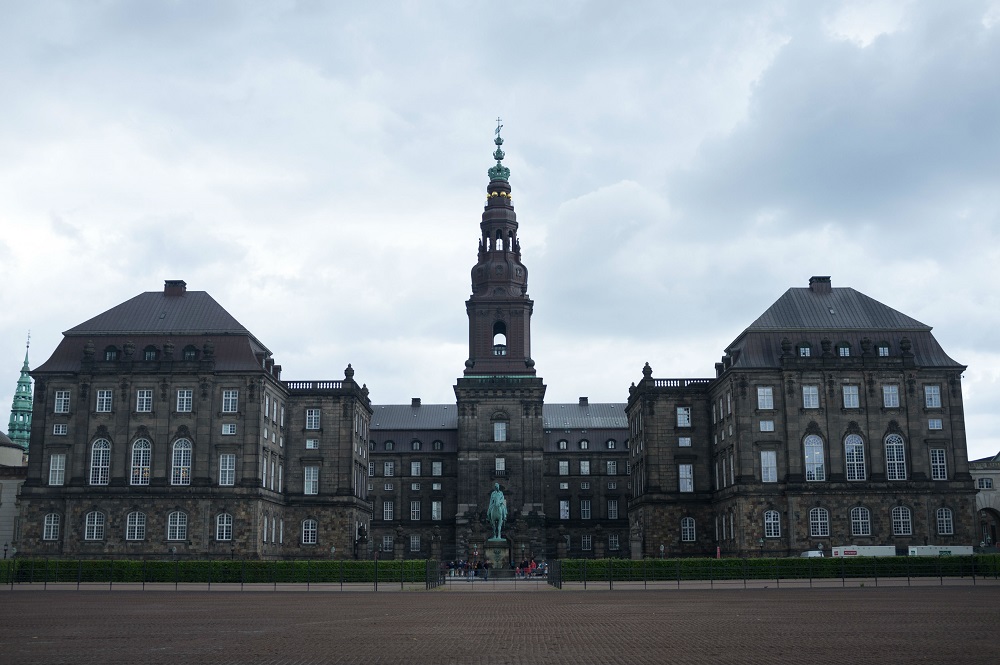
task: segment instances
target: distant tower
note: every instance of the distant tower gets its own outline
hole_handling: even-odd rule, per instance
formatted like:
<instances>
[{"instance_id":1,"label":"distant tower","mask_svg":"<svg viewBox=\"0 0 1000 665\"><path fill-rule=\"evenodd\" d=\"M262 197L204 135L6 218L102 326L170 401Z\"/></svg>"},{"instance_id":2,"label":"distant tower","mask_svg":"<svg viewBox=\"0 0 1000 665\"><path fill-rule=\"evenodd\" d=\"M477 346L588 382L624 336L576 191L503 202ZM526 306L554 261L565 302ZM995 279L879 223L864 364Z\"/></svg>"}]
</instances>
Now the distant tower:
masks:
<instances>
[{"instance_id":1,"label":"distant tower","mask_svg":"<svg viewBox=\"0 0 1000 665\"><path fill-rule=\"evenodd\" d=\"M32 409L32 381L30 375L28 352L30 345L30 334L29 336L24 361L13 400L8 430L8 435L11 441L27 451L30 437Z\"/></svg>"}]
</instances>

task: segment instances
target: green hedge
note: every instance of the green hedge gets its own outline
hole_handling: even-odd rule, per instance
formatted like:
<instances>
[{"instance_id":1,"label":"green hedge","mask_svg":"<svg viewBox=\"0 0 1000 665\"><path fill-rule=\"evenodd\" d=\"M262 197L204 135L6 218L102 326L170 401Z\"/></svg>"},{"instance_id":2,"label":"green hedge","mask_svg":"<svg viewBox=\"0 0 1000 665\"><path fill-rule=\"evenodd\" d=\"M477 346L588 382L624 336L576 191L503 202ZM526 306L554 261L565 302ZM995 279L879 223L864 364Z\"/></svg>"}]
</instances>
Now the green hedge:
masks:
<instances>
[{"instance_id":1,"label":"green hedge","mask_svg":"<svg viewBox=\"0 0 1000 665\"><path fill-rule=\"evenodd\" d=\"M970 556L920 557L783 558L721 559L708 558L631 560L621 559L573 559L560 561L562 582L599 581L651 581L789 579L898 577L969 577L997 577L1000 572L1000 554Z\"/></svg>"},{"instance_id":2,"label":"green hedge","mask_svg":"<svg viewBox=\"0 0 1000 665\"><path fill-rule=\"evenodd\" d=\"M142 583L230 583L305 584L373 583L375 579L375 561L330 561L318 560L296 561L222 560L149 561L117 559L83 560L18 558L0 563L0 584L23 583ZM378 582L425 583L429 569L432 575L437 575L438 565L424 560L380 561L378 565Z\"/></svg>"}]
</instances>

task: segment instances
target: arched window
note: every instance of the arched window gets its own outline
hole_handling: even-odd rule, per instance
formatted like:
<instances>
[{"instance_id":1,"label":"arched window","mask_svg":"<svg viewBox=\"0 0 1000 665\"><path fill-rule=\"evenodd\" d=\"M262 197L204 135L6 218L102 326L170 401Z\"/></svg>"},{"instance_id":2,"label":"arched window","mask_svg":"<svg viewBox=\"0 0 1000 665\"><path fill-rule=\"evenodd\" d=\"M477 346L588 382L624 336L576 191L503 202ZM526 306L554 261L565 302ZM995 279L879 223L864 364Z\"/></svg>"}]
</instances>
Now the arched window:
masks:
<instances>
[{"instance_id":1,"label":"arched window","mask_svg":"<svg viewBox=\"0 0 1000 665\"><path fill-rule=\"evenodd\" d=\"M173 444L171 474L171 485L189 485L191 480L192 446L191 442L186 439L179 439Z\"/></svg>"},{"instance_id":2,"label":"arched window","mask_svg":"<svg viewBox=\"0 0 1000 665\"><path fill-rule=\"evenodd\" d=\"M132 453L130 485L148 485L150 481L151 442L145 439L137 439L132 446Z\"/></svg>"},{"instance_id":3,"label":"arched window","mask_svg":"<svg viewBox=\"0 0 1000 665\"><path fill-rule=\"evenodd\" d=\"M187 536L187 528L188 518L187 514L181 511L175 511L168 514L168 519L167 540L186 540Z\"/></svg>"},{"instance_id":4,"label":"arched window","mask_svg":"<svg viewBox=\"0 0 1000 665\"><path fill-rule=\"evenodd\" d=\"M685 517L681 519L681 542L694 542L696 538L695 521L693 517Z\"/></svg>"},{"instance_id":5,"label":"arched window","mask_svg":"<svg viewBox=\"0 0 1000 665\"><path fill-rule=\"evenodd\" d=\"M825 456L823 439L817 435L807 435L804 440L804 451L806 478L807 481L826 481L825 466Z\"/></svg>"},{"instance_id":6,"label":"arched window","mask_svg":"<svg viewBox=\"0 0 1000 665\"><path fill-rule=\"evenodd\" d=\"M947 535L949 536L954 534L953 514L950 508L939 508L936 512L938 534L942 536Z\"/></svg>"},{"instance_id":7,"label":"arched window","mask_svg":"<svg viewBox=\"0 0 1000 665\"><path fill-rule=\"evenodd\" d=\"M92 541L103 540L105 535L105 526L106 518L104 514L98 511L93 511L86 514L85 519L85 540Z\"/></svg>"},{"instance_id":8,"label":"arched window","mask_svg":"<svg viewBox=\"0 0 1000 665\"><path fill-rule=\"evenodd\" d=\"M567 450L568 448L568 441L564 440L559 440L558 443L558 449L561 450Z\"/></svg>"},{"instance_id":9,"label":"arched window","mask_svg":"<svg viewBox=\"0 0 1000 665\"><path fill-rule=\"evenodd\" d=\"M864 442L860 435L854 434L850 434L844 439L845 451L845 455L846 477L848 481L861 481L866 479L866 472L864 456Z\"/></svg>"},{"instance_id":10,"label":"arched window","mask_svg":"<svg viewBox=\"0 0 1000 665\"><path fill-rule=\"evenodd\" d=\"M578 445L580 450L585 450L589 449L589 441L585 439L581 439L583 440L580 440Z\"/></svg>"},{"instance_id":11,"label":"arched window","mask_svg":"<svg viewBox=\"0 0 1000 665\"><path fill-rule=\"evenodd\" d=\"M907 536L912 535L912 523L911 512L909 508L904 506L895 506L891 512L891 518L893 533L896 536Z\"/></svg>"},{"instance_id":12,"label":"arched window","mask_svg":"<svg viewBox=\"0 0 1000 665\"><path fill-rule=\"evenodd\" d=\"M384 445L384 449L387 451L392 451L394 448L394 442L390 441L386 441Z\"/></svg>"},{"instance_id":13,"label":"arched window","mask_svg":"<svg viewBox=\"0 0 1000 665\"><path fill-rule=\"evenodd\" d=\"M137 511L131 512L127 515L126 528L126 540L133 541L145 540L146 530L146 514Z\"/></svg>"},{"instance_id":14,"label":"arched window","mask_svg":"<svg viewBox=\"0 0 1000 665\"><path fill-rule=\"evenodd\" d=\"M60 515L55 513L45 515L43 527L43 540L48 541L54 541L59 539L60 520Z\"/></svg>"},{"instance_id":15,"label":"arched window","mask_svg":"<svg viewBox=\"0 0 1000 665\"><path fill-rule=\"evenodd\" d=\"M616 441L614 439L610 439L606 441L606 448L610 450L616 449L617 445Z\"/></svg>"},{"instance_id":16,"label":"arched window","mask_svg":"<svg viewBox=\"0 0 1000 665\"><path fill-rule=\"evenodd\" d=\"M318 525L316 519L307 519L302 522L302 544L307 545L313 545L317 544L317 539Z\"/></svg>"},{"instance_id":17,"label":"arched window","mask_svg":"<svg viewBox=\"0 0 1000 665\"><path fill-rule=\"evenodd\" d=\"M419 440L415 440L411 442L411 450L414 451L420 451L422 445L420 441Z\"/></svg>"},{"instance_id":18,"label":"arched window","mask_svg":"<svg viewBox=\"0 0 1000 665\"><path fill-rule=\"evenodd\" d=\"M493 330L493 355L498 356L503 356L507 355L507 337L506 324L502 321L498 321L494 323Z\"/></svg>"},{"instance_id":19,"label":"arched window","mask_svg":"<svg viewBox=\"0 0 1000 665\"><path fill-rule=\"evenodd\" d=\"M871 536L871 522L870 511L864 507L853 507L850 512L851 526L851 530L852 536Z\"/></svg>"},{"instance_id":20,"label":"arched window","mask_svg":"<svg viewBox=\"0 0 1000 665\"><path fill-rule=\"evenodd\" d=\"M830 534L829 513L826 509L817 507L810 510L809 516L810 526L810 537L828 537Z\"/></svg>"},{"instance_id":21,"label":"arched window","mask_svg":"<svg viewBox=\"0 0 1000 665\"><path fill-rule=\"evenodd\" d=\"M110 462L111 442L105 439L97 439L93 444L92 449L90 475L90 485L108 485L110 474Z\"/></svg>"},{"instance_id":22,"label":"arched window","mask_svg":"<svg viewBox=\"0 0 1000 665\"><path fill-rule=\"evenodd\" d=\"M764 512L764 534L766 538L779 538L781 535L781 530L780 515L778 511L772 510Z\"/></svg>"},{"instance_id":23,"label":"arched window","mask_svg":"<svg viewBox=\"0 0 1000 665\"><path fill-rule=\"evenodd\" d=\"M885 448L887 480L906 480L905 447L903 437L898 434L893 433L885 436Z\"/></svg>"},{"instance_id":24,"label":"arched window","mask_svg":"<svg viewBox=\"0 0 1000 665\"><path fill-rule=\"evenodd\" d=\"M433 450L438 451L444 450L443 449L443 442L439 440L435 440L432 445Z\"/></svg>"},{"instance_id":25,"label":"arched window","mask_svg":"<svg viewBox=\"0 0 1000 665\"><path fill-rule=\"evenodd\" d=\"M220 513L216 519L216 541L231 541L233 537L233 518L231 514L225 513Z\"/></svg>"}]
</instances>

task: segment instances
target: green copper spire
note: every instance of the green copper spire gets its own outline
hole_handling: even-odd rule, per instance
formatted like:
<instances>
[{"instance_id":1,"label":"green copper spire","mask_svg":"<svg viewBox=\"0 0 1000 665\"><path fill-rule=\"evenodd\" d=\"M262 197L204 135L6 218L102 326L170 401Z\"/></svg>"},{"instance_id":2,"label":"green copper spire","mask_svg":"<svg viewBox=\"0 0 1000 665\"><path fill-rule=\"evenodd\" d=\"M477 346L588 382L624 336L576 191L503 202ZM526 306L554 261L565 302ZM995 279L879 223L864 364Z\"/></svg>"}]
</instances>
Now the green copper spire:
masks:
<instances>
[{"instance_id":1,"label":"green copper spire","mask_svg":"<svg viewBox=\"0 0 1000 665\"><path fill-rule=\"evenodd\" d=\"M13 401L8 430L8 436L12 442L27 450L30 436L32 408L32 381L30 375L28 352L30 345L30 332L24 360Z\"/></svg>"},{"instance_id":2,"label":"green copper spire","mask_svg":"<svg viewBox=\"0 0 1000 665\"><path fill-rule=\"evenodd\" d=\"M502 128L501 120L498 116L497 121L498 125L495 131L496 136L494 142L497 148L493 154L493 158L497 160L496 164L488 170L488 174L491 180L500 180L507 181L510 174L510 169L502 165L502 160L505 155L501 148L503 141L500 132Z\"/></svg>"}]
</instances>

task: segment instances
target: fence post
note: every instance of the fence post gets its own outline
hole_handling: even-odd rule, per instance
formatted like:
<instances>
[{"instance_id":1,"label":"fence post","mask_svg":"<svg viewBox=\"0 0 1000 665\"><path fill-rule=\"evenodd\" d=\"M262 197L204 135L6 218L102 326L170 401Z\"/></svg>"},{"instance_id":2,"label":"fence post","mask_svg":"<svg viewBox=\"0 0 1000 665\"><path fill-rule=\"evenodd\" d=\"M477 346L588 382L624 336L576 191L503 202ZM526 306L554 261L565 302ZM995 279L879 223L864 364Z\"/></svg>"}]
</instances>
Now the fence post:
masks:
<instances>
[{"instance_id":1,"label":"fence post","mask_svg":"<svg viewBox=\"0 0 1000 665\"><path fill-rule=\"evenodd\" d=\"M113 590L113 577L114 573L113 564L114 560L113 557L109 559L109 591Z\"/></svg>"},{"instance_id":2,"label":"fence post","mask_svg":"<svg viewBox=\"0 0 1000 665\"><path fill-rule=\"evenodd\" d=\"M77 590L79 590L81 581L82 573L82 559L78 559L78 567L77 586Z\"/></svg>"},{"instance_id":3,"label":"fence post","mask_svg":"<svg viewBox=\"0 0 1000 665\"><path fill-rule=\"evenodd\" d=\"M680 567L680 559L676 559L675 562L677 588L680 589L681 574Z\"/></svg>"},{"instance_id":4,"label":"fence post","mask_svg":"<svg viewBox=\"0 0 1000 665\"><path fill-rule=\"evenodd\" d=\"M143 559L142 566L141 587L143 591L145 587L147 561Z\"/></svg>"},{"instance_id":5,"label":"fence post","mask_svg":"<svg viewBox=\"0 0 1000 665\"><path fill-rule=\"evenodd\" d=\"M343 591L344 575L344 560L339 561L339 574L340 590Z\"/></svg>"},{"instance_id":6,"label":"fence post","mask_svg":"<svg viewBox=\"0 0 1000 665\"><path fill-rule=\"evenodd\" d=\"M873 570L875 582L875 586L878 587L878 557L873 557L872 560L873 566Z\"/></svg>"},{"instance_id":7,"label":"fence post","mask_svg":"<svg viewBox=\"0 0 1000 665\"><path fill-rule=\"evenodd\" d=\"M47 558L46 560L45 579L43 587L43 589L47 590L47 585L48 579L50 575L49 571L49 567L50 559Z\"/></svg>"},{"instance_id":8,"label":"fence post","mask_svg":"<svg viewBox=\"0 0 1000 665\"><path fill-rule=\"evenodd\" d=\"M212 590L211 589L212 579L212 562L210 558L207 563L208 565L208 591Z\"/></svg>"},{"instance_id":9,"label":"fence post","mask_svg":"<svg viewBox=\"0 0 1000 665\"><path fill-rule=\"evenodd\" d=\"M841 566L842 588L846 586L846 575L845 564L846 558L841 556Z\"/></svg>"},{"instance_id":10,"label":"fence post","mask_svg":"<svg viewBox=\"0 0 1000 665\"><path fill-rule=\"evenodd\" d=\"M245 577L246 560L244 557L241 561L241 573L240 577L241 591L244 591Z\"/></svg>"},{"instance_id":11,"label":"fence post","mask_svg":"<svg viewBox=\"0 0 1000 665\"><path fill-rule=\"evenodd\" d=\"M175 591L179 590L178 589L179 579L179 561L175 556L174 560L175 566Z\"/></svg>"}]
</instances>

